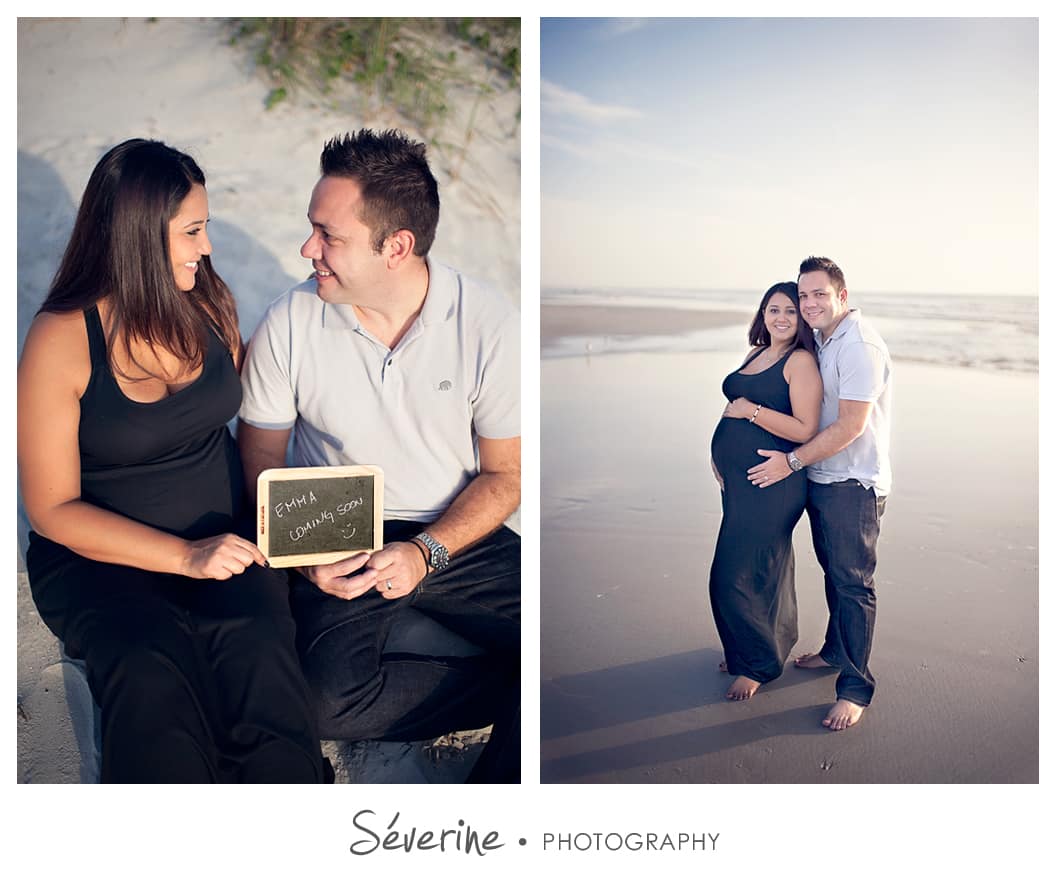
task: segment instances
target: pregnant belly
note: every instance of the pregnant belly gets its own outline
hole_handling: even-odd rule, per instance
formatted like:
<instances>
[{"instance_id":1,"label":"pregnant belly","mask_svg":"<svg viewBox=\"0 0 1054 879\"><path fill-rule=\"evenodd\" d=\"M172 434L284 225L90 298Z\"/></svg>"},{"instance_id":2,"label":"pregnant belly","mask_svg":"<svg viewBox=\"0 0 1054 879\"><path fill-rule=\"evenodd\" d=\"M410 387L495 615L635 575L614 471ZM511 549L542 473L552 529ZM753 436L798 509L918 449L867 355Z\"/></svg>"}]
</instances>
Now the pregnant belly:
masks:
<instances>
[{"instance_id":1,"label":"pregnant belly","mask_svg":"<svg viewBox=\"0 0 1054 879\"><path fill-rule=\"evenodd\" d=\"M722 418L719 422L711 441L711 454L718 471L725 477L730 474L745 474L746 470L766 459L756 453L758 449L786 451L793 447L788 441L778 438L756 425L744 419Z\"/></svg>"}]
</instances>

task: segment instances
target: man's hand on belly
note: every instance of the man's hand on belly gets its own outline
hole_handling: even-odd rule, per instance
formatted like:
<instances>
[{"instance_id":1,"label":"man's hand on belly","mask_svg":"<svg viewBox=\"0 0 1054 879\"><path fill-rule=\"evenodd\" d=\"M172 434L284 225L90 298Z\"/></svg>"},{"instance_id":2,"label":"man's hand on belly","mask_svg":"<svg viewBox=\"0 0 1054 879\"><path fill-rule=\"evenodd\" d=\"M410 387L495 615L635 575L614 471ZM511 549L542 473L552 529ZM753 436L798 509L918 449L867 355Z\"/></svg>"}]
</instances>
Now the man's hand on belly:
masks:
<instances>
[{"instance_id":1,"label":"man's hand on belly","mask_svg":"<svg viewBox=\"0 0 1054 879\"><path fill-rule=\"evenodd\" d=\"M780 451L759 449L758 454L767 458L765 462L754 466L747 471L748 478L756 487L765 488L777 483L790 475L792 471L788 462L786 454Z\"/></svg>"}]
</instances>

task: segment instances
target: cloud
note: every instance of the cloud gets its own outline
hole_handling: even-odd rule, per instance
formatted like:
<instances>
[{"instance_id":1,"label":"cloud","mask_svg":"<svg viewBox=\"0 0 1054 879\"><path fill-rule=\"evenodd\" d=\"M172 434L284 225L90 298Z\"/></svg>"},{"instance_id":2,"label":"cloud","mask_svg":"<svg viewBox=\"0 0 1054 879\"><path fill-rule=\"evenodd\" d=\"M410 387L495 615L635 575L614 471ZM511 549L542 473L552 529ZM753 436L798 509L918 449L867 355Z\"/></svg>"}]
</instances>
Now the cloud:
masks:
<instances>
[{"instance_id":1,"label":"cloud","mask_svg":"<svg viewBox=\"0 0 1054 879\"><path fill-rule=\"evenodd\" d=\"M547 134L542 132L540 136L540 142L541 146L563 151L585 159L592 160L596 160L596 148L592 146L579 142L573 141Z\"/></svg>"},{"instance_id":2,"label":"cloud","mask_svg":"<svg viewBox=\"0 0 1054 879\"><path fill-rule=\"evenodd\" d=\"M636 31L644 27L649 23L649 19L643 18L617 18L604 23L600 31L601 37L616 38Z\"/></svg>"},{"instance_id":3,"label":"cloud","mask_svg":"<svg viewBox=\"0 0 1054 879\"><path fill-rule=\"evenodd\" d=\"M542 112L560 116L566 116L590 123L601 123L641 117L643 113L633 108L596 102L581 94L548 81L542 79L540 91Z\"/></svg>"},{"instance_id":4,"label":"cloud","mask_svg":"<svg viewBox=\"0 0 1054 879\"><path fill-rule=\"evenodd\" d=\"M590 138L577 141L551 134L543 131L540 136L540 146L564 152L588 160L593 164L606 160L617 161L623 158L629 158L639 165L651 164L657 167L676 166L689 169L699 174L704 174L708 166L706 161L701 159L697 153L683 154L652 144L620 138Z\"/></svg>"}]
</instances>

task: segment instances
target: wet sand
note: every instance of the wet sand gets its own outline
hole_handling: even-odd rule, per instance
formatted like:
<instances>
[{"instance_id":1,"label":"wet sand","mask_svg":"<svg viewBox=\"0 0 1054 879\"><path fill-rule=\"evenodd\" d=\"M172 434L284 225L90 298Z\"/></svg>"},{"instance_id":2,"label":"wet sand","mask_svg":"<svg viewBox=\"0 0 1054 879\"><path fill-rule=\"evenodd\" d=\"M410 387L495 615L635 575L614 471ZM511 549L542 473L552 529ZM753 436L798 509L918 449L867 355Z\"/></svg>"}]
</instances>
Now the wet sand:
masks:
<instances>
[{"instance_id":1,"label":"wet sand","mask_svg":"<svg viewBox=\"0 0 1054 879\"><path fill-rule=\"evenodd\" d=\"M548 305L541 308L540 327L542 341L546 342L560 337L581 336L673 335L730 324L741 324L745 327L749 322L743 312L734 310L698 310L663 307L625 307L605 308L571 305Z\"/></svg>"},{"instance_id":2,"label":"wet sand","mask_svg":"<svg viewBox=\"0 0 1054 879\"><path fill-rule=\"evenodd\" d=\"M856 728L834 734L819 725L834 697L834 674L793 668L744 704L723 697L731 678L716 669L722 657L708 602L707 577L720 519L720 496L709 468L709 440L722 408L720 380L739 363L736 353L646 353L543 360L541 368L541 776L543 782L787 782L791 783L1038 782L1038 593L1037 376L896 362L893 450L894 482L879 543L878 616L871 667L877 679L876 699ZM803 517L795 533L800 640L792 655L819 647L827 619L822 580Z\"/></svg>"}]
</instances>

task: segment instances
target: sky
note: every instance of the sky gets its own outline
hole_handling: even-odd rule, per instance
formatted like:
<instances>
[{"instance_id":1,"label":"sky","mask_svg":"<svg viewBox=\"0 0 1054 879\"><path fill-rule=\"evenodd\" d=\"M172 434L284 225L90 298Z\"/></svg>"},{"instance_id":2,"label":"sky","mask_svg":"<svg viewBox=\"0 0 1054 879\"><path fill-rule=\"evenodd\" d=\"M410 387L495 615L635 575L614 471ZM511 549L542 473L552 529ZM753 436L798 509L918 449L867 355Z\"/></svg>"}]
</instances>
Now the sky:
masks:
<instances>
[{"instance_id":1,"label":"sky","mask_svg":"<svg viewBox=\"0 0 1054 879\"><path fill-rule=\"evenodd\" d=\"M1038 27L1036 19L541 19L541 282L543 287L764 289L776 281L795 278L800 260L811 254L831 257L843 268L849 289L900 292L1038 295Z\"/></svg>"}]
</instances>

